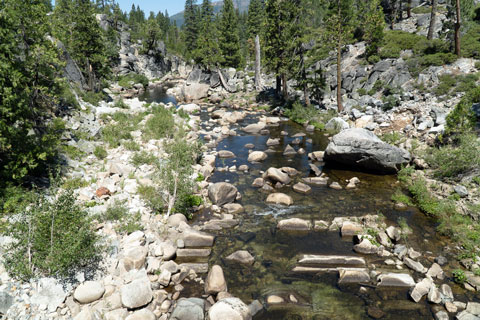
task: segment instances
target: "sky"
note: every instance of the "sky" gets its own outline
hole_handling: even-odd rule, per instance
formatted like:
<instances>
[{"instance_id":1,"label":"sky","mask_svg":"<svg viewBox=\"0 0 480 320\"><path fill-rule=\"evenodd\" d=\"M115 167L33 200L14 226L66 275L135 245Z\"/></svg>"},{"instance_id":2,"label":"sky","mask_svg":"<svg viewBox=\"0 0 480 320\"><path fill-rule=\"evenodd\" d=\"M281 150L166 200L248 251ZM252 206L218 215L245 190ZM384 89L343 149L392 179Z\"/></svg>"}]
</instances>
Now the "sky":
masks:
<instances>
[{"instance_id":1,"label":"sky","mask_svg":"<svg viewBox=\"0 0 480 320\"><path fill-rule=\"evenodd\" d=\"M185 0L117 0L122 10L129 12L132 6L132 4L139 5L141 9L145 12L147 16L150 11L157 13L159 11L165 12L166 9L171 16L183 10L185 4Z\"/></svg>"}]
</instances>

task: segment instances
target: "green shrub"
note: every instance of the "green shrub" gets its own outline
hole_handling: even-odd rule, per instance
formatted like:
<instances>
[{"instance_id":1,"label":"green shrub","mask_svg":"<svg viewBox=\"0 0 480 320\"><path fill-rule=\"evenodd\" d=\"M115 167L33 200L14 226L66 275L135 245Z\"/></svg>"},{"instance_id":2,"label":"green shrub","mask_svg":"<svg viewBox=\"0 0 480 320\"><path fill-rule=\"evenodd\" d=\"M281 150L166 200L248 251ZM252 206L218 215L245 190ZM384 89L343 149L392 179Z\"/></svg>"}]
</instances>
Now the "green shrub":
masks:
<instances>
[{"instance_id":1,"label":"green shrub","mask_svg":"<svg viewBox=\"0 0 480 320\"><path fill-rule=\"evenodd\" d=\"M468 92L461 100L457 105L453 111L447 116L446 121L446 127L445 134L448 135L456 133L461 133L468 132L474 129L476 125L477 121L476 116L471 106L475 103L480 103L480 86Z\"/></svg>"},{"instance_id":2,"label":"green shrub","mask_svg":"<svg viewBox=\"0 0 480 320\"><path fill-rule=\"evenodd\" d=\"M63 192L53 201L49 201L45 195L38 195L35 202L18 209L17 214L8 229L8 234L16 240L8 247L5 257L5 266L11 275L26 280L36 276L69 276L75 274L80 268L92 263L99 257L100 249L97 245L98 238L91 227L91 222L87 212L78 205L72 192Z\"/></svg>"},{"instance_id":3,"label":"green shrub","mask_svg":"<svg viewBox=\"0 0 480 320\"><path fill-rule=\"evenodd\" d=\"M466 34L462 36L462 55L469 58L480 59L480 24L476 23L472 23ZM478 69L480 69L477 65L476 67Z\"/></svg>"},{"instance_id":4,"label":"green shrub","mask_svg":"<svg viewBox=\"0 0 480 320\"><path fill-rule=\"evenodd\" d=\"M405 141L405 137L400 133L396 131L394 131L387 133L383 134L380 138L385 142L389 144L395 145L399 145L401 143Z\"/></svg>"},{"instance_id":5,"label":"green shrub","mask_svg":"<svg viewBox=\"0 0 480 320\"><path fill-rule=\"evenodd\" d=\"M136 152L133 156L131 160L131 163L135 166L140 166L144 164L153 165L157 160L157 158L152 154L145 151L140 151L142 152Z\"/></svg>"},{"instance_id":6,"label":"green shrub","mask_svg":"<svg viewBox=\"0 0 480 320\"><path fill-rule=\"evenodd\" d=\"M298 123L303 124L307 123L313 120L318 115L318 111L312 106L303 106L299 101L295 101L292 106L291 108L286 110L285 115L293 121Z\"/></svg>"},{"instance_id":7,"label":"green shrub","mask_svg":"<svg viewBox=\"0 0 480 320\"><path fill-rule=\"evenodd\" d=\"M379 52L380 58L384 59L389 58L395 58L395 59L400 57L400 52L404 50L415 50L418 46L420 42L424 42L426 40L425 37L417 35L412 33L396 30L392 31L386 31L384 37L384 45Z\"/></svg>"},{"instance_id":8,"label":"green shrub","mask_svg":"<svg viewBox=\"0 0 480 320\"><path fill-rule=\"evenodd\" d=\"M455 282L459 284L462 284L466 282L467 280L467 278L464 271L460 269L456 269L452 271L452 274Z\"/></svg>"},{"instance_id":9,"label":"green shrub","mask_svg":"<svg viewBox=\"0 0 480 320\"><path fill-rule=\"evenodd\" d=\"M73 190L85 187L86 187L90 184L87 181L81 178L77 177L77 178L68 179L62 184L62 188L66 190Z\"/></svg>"},{"instance_id":10,"label":"green shrub","mask_svg":"<svg viewBox=\"0 0 480 320\"><path fill-rule=\"evenodd\" d=\"M419 14L429 14L431 11L431 7L427 6L419 6L412 9L412 13Z\"/></svg>"},{"instance_id":11,"label":"green shrub","mask_svg":"<svg viewBox=\"0 0 480 320\"><path fill-rule=\"evenodd\" d=\"M128 140L127 142L126 140L124 144L123 144L126 149L130 151L140 151L140 146L139 144L132 140Z\"/></svg>"},{"instance_id":12,"label":"green shrub","mask_svg":"<svg viewBox=\"0 0 480 320\"><path fill-rule=\"evenodd\" d=\"M459 175L468 173L480 167L480 142L475 134L463 134L457 138L455 142L451 145L447 145L436 148L432 148L426 158L427 161L432 168L435 169L435 176L442 178L457 178Z\"/></svg>"},{"instance_id":13,"label":"green shrub","mask_svg":"<svg viewBox=\"0 0 480 320\"><path fill-rule=\"evenodd\" d=\"M120 86L125 88L128 89L132 88L134 84L140 83L141 84L145 87L147 87L149 83L149 79L146 76L134 73L131 73L126 75L118 77L117 81Z\"/></svg>"},{"instance_id":14,"label":"green shrub","mask_svg":"<svg viewBox=\"0 0 480 320\"><path fill-rule=\"evenodd\" d=\"M114 148L120 145L122 140L132 140L131 131L137 130L139 122L144 118L144 114L131 115L121 112L117 112L112 115L112 118L116 123L109 124L103 128L102 133L103 140L107 142L110 147Z\"/></svg>"},{"instance_id":15,"label":"green shrub","mask_svg":"<svg viewBox=\"0 0 480 320\"><path fill-rule=\"evenodd\" d=\"M72 145L62 145L61 148L62 152L66 154L67 156L73 160L78 160L82 158L85 154L85 153L78 148Z\"/></svg>"},{"instance_id":16,"label":"green shrub","mask_svg":"<svg viewBox=\"0 0 480 320\"><path fill-rule=\"evenodd\" d=\"M120 98L121 99L116 100L114 106L116 108L124 109L128 109L129 107L124 101L124 100Z\"/></svg>"},{"instance_id":17,"label":"green shrub","mask_svg":"<svg viewBox=\"0 0 480 320\"><path fill-rule=\"evenodd\" d=\"M132 233L136 231L141 231L144 229L141 223L140 224L141 219L141 215L140 212L136 212L138 213L128 215L122 220L121 220L120 224L116 226L115 230L119 233L127 234L127 235Z\"/></svg>"},{"instance_id":18,"label":"green shrub","mask_svg":"<svg viewBox=\"0 0 480 320\"><path fill-rule=\"evenodd\" d=\"M361 96L367 95L367 90L365 88L361 88L357 90L357 93Z\"/></svg>"},{"instance_id":19,"label":"green shrub","mask_svg":"<svg viewBox=\"0 0 480 320\"><path fill-rule=\"evenodd\" d=\"M103 146L96 146L94 150L94 155L98 158L96 159L102 160L106 158L108 154L107 153L107 152Z\"/></svg>"},{"instance_id":20,"label":"green shrub","mask_svg":"<svg viewBox=\"0 0 480 320\"><path fill-rule=\"evenodd\" d=\"M401 203L405 204L409 206L413 206L413 203L411 199L400 190L398 190L391 196L391 200L395 202L396 203Z\"/></svg>"},{"instance_id":21,"label":"green shrub","mask_svg":"<svg viewBox=\"0 0 480 320\"><path fill-rule=\"evenodd\" d=\"M162 106L156 106L152 108L152 115L147 121L145 125L143 138L146 140L154 139L157 140L168 137L172 137L174 133L175 121L172 112Z\"/></svg>"},{"instance_id":22,"label":"green shrub","mask_svg":"<svg viewBox=\"0 0 480 320\"><path fill-rule=\"evenodd\" d=\"M154 186L139 185L137 189L138 193L142 199L151 210L156 213L162 213L164 210L165 203L162 197L161 190Z\"/></svg>"},{"instance_id":23,"label":"green shrub","mask_svg":"<svg viewBox=\"0 0 480 320\"><path fill-rule=\"evenodd\" d=\"M100 101L104 100L105 97L103 92L86 91L81 94L82 99L86 102L91 104L94 106L98 106L100 102Z\"/></svg>"},{"instance_id":24,"label":"green shrub","mask_svg":"<svg viewBox=\"0 0 480 320\"><path fill-rule=\"evenodd\" d=\"M123 220L127 217L129 212L127 207L125 206L124 202L116 201L113 205L109 206L105 212L101 217L102 222L103 221L119 221Z\"/></svg>"},{"instance_id":25,"label":"green shrub","mask_svg":"<svg viewBox=\"0 0 480 320\"><path fill-rule=\"evenodd\" d=\"M476 61L478 62L475 62L475 68L478 70L480 70L480 61Z\"/></svg>"}]
</instances>

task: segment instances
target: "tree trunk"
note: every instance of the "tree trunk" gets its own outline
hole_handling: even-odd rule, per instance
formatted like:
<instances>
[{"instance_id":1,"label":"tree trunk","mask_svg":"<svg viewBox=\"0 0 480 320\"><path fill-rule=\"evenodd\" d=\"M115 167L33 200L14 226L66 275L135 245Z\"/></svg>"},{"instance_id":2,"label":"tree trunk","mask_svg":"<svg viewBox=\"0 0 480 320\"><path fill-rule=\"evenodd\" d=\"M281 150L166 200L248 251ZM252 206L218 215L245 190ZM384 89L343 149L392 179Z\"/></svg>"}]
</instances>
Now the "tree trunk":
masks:
<instances>
[{"instance_id":1,"label":"tree trunk","mask_svg":"<svg viewBox=\"0 0 480 320\"><path fill-rule=\"evenodd\" d=\"M455 54L460 57L461 53L460 35L461 21L461 15L460 4L460 0L456 0L456 14L455 33Z\"/></svg>"},{"instance_id":2,"label":"tree trunk","mask_svg":"<svg viewBox=\"0 0 480 320\"><path fill-rule=\"evenodd\" d=\"M338 112L339 112L343 111L343 107L341 91L342 83L341 63L342 37L342 25L340 21L339 21L338 25L337 54L337 106ZM340 1L341 0L336 0L338 1L338 16L340 20L342 16Z\"/></svg>"},{"instance_id":3,"label":"tree trunk","mask_svg":"<svg viewBox=\"0 0 480 320\"><path fill-rule=\"evenodd\" d=\"M282 73L282 90L283 98L286 100L288 100L288 88L287 77L285 73Z\"/></svg>"},{"instance_id":4,"label":"tree trunk","mask_svg":"<svg viewBox=\"0 0 480 320\"><path fill-rule=\"evenodd\" d=\"M411 17L412 1L413 0L408 0L407 5L407 18L410 18Z\"/></svg>"},{"instance_id":5,"label":"tree trunk","mask_svg":"<svg viewBox=\"0 0 480 320\"><path fill-rule=\"evenodd\" d=\"M432 5L431 12L430 23L427 38L428 40L432 40L433 38L433 34L435 26L436 18L437 0L432 0Z\"/></svg>"},{"instance_id":6,"label":"tree trunk","mask_svg":"<svg viewBox=\"0 0 480 320\"><path fill-rule=\"evenodd\" d=\"M397 14L397 1L399 0L392 0L391 3L391 23L390 27L393 31L395 20L396 22Z\"/></svg>"},{"instance_id":7,"label":"tree trunk","mask_svg":"<svg viewBox=\"0 0 480 320\"><path fill-rule=\"evenodd\" d=\"M277 75L276 78L276 91L277 95L280 95L281 91L281 79L279 75Z\"/></svg>"},{"instance_id":8,"label":"tree trunk","mask_svg":"<svg viewBox=\"0 0 480 320\"><path fill-rule=\"evenodd\" d=\"M255 40L255 87L257 91L260 91L261 89L261 53L259 35L256 35Z\"/></svg>"}]
</instances>

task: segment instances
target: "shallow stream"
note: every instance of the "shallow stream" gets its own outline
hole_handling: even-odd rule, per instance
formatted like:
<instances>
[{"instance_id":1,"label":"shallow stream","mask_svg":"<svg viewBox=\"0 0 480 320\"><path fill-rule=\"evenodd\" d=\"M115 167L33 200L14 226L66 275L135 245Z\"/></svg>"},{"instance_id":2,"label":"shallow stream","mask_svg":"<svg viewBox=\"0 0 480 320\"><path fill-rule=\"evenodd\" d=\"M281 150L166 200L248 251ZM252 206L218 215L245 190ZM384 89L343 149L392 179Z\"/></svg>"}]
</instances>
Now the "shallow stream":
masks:
<instances>
[{"instance_id":1,"label":"shallow stream","mask_svg":"<svg viewBox=\"0 0 480 320\"><path fill-rule=\"evenodd\" d=\"M216 168L246 164L250 168L248 173L215 171L209 181L214 182L226 181L235 184L242 196L241 203L246 211L236 216L241 222L234 228L210 232L217 236L212 254L208 259L209 265L218 264L222 266L230 293L248 303L256 299L263 301L271 294L283 297L286 303L270 307L255 316L254 320L369 319L383 314L382 319L433 319L432 305L424 300L415 304L409 297L407 289L378 288L374 286L348 285L337 285L337 273L308 275L295 274L291 272L300 254L328 254L358 256L353 250L352 238L342 238L338 232L319 231L305 232L292 232L278 231L276 227L278 220L296 217L306 219L332 221L335 217L348 216L362 216L368 214L383 214L388 225L398 225L398 218L403 218L414 232L407 238L407 244L425 255L425 265L430 266L434 258L441 254L446 242L436 234L434 223L415 208L399 211L395 210L391 198L398 186L395 176L381 176L324 167L322 163L314 163L333 181L337 181L345 188L347 178L358 177L361 182L356 189L336 191L326 186L312 186L312 192L307 195L295 193L289 185L277 190L293 197L294 205L289 208L265 204L267 193L251 186L252 182L270 167L292 167L301 173L294 178L293 184L310 174L308 152L325 150L329 138L320 132L308 133L300 126L290 121L282 122L278 126L268 127L269 135L245 135L239 128L258 121L258 114L251 114L231 127L238 135L228 137L218 143L217 150L230 150L237 156L231 159L216 159ZM267 159L259 164L247 163L248 149L243 146L248 143L255 144L254 150L267 151L266 142L270 138L280 138L280 145L272 147ZM248 250L255 258L255 263L250 267L229 264L224 258L237 250ZM363 255L371 269L385 269L384 258ZM296 149L305 148L306 154L287 157L282 153L288 143ZM205 107L201 109L202 128L211 129L217 124L211 122ZM214 217L206 210L194 219L193 224L200 224ZM188 288L181 296L203 295L202 288ZM295 133L307 133L299 145L291 144ZM462 292L449 281L445 280L453 287L456 294ZM296 298L293 303L290 298L291 294ZM288 136L281 135L281 131L286 131ZM419 275L414 275L415 281L419 280Z\"/></svg>"}]
</instances>

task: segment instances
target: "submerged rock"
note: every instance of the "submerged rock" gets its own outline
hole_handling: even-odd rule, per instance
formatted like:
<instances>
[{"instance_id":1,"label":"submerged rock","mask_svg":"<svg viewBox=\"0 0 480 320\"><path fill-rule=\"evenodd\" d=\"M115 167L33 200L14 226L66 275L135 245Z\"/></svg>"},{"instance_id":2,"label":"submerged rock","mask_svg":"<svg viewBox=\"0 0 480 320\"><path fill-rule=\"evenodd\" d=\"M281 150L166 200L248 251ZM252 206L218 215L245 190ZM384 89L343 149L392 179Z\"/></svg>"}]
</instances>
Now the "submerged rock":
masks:
<instances>
[{"instance_id":1,"label":"submerged rock","mask_svg":"<svg viewBox=\"0 0 480 320\"><path fill-rule=\"evenodd\" d=\"M411 159L410 153L406 150L395 147L384 142L371 132L364 129L355 128L345 130L334 136L325 151L324 160L331 163L337 163L351 167L383 174L395 173L404 165L408 164Z\"/></svg>"},{"instance_id":2,"label":"submerged rock","mask_svg":"<svg viewBox=\"0 0 480 320\"><path fill-rule=\"evenodd\" d=\"M277 227L278 229L283 230L310 230L312 226L310 221L305 220L297 218L289 218L291 219L282 220L278 222Z\"/></svg>"},{"instance_id":3,"label":"submerged rock","mask_svg":"<svg viewBox=\"0 0 480 320\"><path fill-rule=\"evenodd\" d=\"M311 187L303 183L298 183L293 186L293 190L300 193L307 194L311 192Z\"/></svg>"},{"instance_id":4,"label":"submerged rock","mask_svg":"<svg viewBox=\"0 0 480 320\"><path fill-rule=\"evenodd\" d=\"M248 265L252 265L254 262L254 258L248 251L244 250L239 250L226 257L226 260L232 262L237 262L241 264Z\"/></svg>"},{"instance_id":5,"label":"submerged rock","mask_svg":"<svg viewBox=\"0 0 480 320\"><path fill-rule=\"evenodd\" d=\"M181 298L177 303L171 315L170 320L204 320L204 308L205 302L203 299L195 298Z\"/></svg>"},{"instance_id":6,"label":"submerged rock","mask_svg":"<svg viewBox=\"0 0 480 320\"><path fill-rule=\"evenodd\" d=\"M267 203L275 204L279 204L289 206L293 204L293 200L290 196L283 193L273 193L269 195L266 200Z\"/></svg>"}]
</instances>

